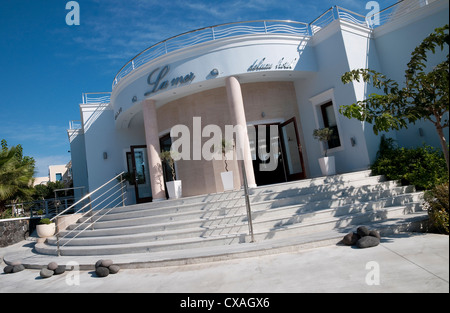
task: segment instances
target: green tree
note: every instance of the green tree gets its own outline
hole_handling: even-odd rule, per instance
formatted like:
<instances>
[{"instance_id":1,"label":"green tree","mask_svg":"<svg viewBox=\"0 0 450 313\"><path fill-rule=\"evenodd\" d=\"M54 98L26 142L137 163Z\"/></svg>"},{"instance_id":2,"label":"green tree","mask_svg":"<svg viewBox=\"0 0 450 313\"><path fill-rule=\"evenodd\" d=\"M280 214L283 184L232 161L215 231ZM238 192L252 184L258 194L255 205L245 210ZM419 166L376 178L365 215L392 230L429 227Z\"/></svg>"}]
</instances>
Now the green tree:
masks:
<instances>
[{"instance_id":1,"label":"green tree","mask_svg":"<svg viewBox=\"0 0 450 313\"><path fill-rule=\"evenodd\" d=\"M350 105L341 106L340 113L349 118L353 118L373 124L373 130L376 135L380 131L398 130L402 128L407 128L409 123L414 123L418 120L423 119L433 123L438 134L447 165L449 170L449 150L443 130L449 126L448 114L449 110L449 56L442 62L428 72L427 65L429 52L435 53L437 48L444 51L444 46L449 44L449 24L437 29L431 34L412 52L410 61L405 72L405 82L404 87L400 88L398 83L375 71L368 69L358 69L345 73L342 77L343 84L362 80L371 84L376 88L382 90L384 94L370 94L367 99Z\"/></svg>"},{"instance_id":2,"label":"green tree","mask_svg":"<svg viewBox=\"0 0 450 313\"><path fill-rule=\"evenodd\" d=\"M32 187L33 177L35 166L35 162L33 158L23 156L23 150L20 144L14 147L8 148L6 140L2 140L1 143L2 148L0 152L0 213L2 213L6 208L7 203L11 201L21 201L29 199L32 195L34 191Z\"/></svg>"}]
</instances>

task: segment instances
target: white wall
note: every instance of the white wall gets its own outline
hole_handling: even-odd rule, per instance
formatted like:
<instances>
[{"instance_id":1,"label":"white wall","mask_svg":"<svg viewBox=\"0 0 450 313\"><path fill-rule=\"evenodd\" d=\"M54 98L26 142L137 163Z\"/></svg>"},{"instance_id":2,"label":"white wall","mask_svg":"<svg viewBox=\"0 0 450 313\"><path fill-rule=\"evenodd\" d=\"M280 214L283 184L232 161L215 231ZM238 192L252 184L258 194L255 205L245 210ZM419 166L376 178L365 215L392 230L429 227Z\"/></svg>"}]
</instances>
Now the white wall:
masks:
<instances>
[{"instance_id":1,"label":"white wall","mask_svg":"<svg viewBox=\"0 0 450 313\"><path fill-rule=\"evenodd\" d=\"M316 177L321 175L318 159L323 156L322 144L313 138L312 134L314 129L323 127L319 106L331 100L333 101L342 147L329 150L327 155L334 155L336 160L336 169L338 173L366 169L370 164L362 124L355 120L350 120L339 114L338 110L341 105L354 103L357 98L352 85L344 85L341 81L342 74L349 70L349 65L345 42L342 34L339 30L339 23L335 21L326 28L319 31L314 39L314 49L317 65L319 71L310 77L295 82L297 97L305 142L311 176ZM350 141L353 136L357 144L353 147Z\"/></svg>"},{"instance_id":2,"label":"white wall","mask_svg":"<svg viewBox=\"0 0 450 313\"><path fill-rule=\"evenodd\" d=\"M81 105L84 125L84 133L87 171L89 174L88 179L88 183L90 191L94 190L118 174L123 171L127 171L126 154L131 145L145 145L145 135L142 127L133 127L129 129L116 130L114 120L114 112L110 105L95 106L85 105ZM133 199L129 199L128 203L133 202Z\"/></svg>"}]
</instances>

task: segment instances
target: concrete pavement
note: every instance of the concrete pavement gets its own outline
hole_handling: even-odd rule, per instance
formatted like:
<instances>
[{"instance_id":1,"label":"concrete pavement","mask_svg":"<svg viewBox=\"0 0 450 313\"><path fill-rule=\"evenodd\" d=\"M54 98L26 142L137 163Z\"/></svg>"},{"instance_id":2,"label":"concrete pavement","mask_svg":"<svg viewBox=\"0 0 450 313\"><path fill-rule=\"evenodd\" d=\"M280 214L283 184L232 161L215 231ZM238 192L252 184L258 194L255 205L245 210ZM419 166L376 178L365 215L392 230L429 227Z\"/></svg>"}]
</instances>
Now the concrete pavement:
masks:
<instances>
[{"instance_id":1,"label":"concrete pavement","mask_svg":"<svg viewBox=\"0 0 450 313\"><path fill-rule=\"evenodd\" d=\"M13 274L2 274L6 263L2 262L0 278L0 293L27 292L41 292L45 293L64 292L109 293L128 292L175 293L302 293L335 292L343 293L366 292L385 293L396 292L426 293L430 292L449 293L449 237L444 235L415 233L401 233L382 238L381 244L373 248L361 249L345 246L335 245L301 251L189 265L131 269L121 269L119 273L103 278L96 277L93 270L67 271L61 275L43 279L39 275L39 270L29 269ZM19 251L32 245L33 241L24 241L13 246L0 249L0 256Z\"/></svg>"}]
</instances>

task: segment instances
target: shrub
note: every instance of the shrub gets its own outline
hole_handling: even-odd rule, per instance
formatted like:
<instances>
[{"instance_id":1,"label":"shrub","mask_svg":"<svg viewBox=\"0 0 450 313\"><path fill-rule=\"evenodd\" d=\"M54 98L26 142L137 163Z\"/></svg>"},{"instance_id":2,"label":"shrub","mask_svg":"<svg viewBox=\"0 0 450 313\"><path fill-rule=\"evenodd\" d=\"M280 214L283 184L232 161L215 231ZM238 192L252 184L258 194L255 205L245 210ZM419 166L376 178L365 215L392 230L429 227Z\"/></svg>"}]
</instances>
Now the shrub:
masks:
<instances>
[{"instance_id":1,"label":"shrub","mask_svg":"<svg viewBox=\"0 0 450 313\"><path fill-rule=\"evenodd\" d=\"M39 223L40 224L50 224L53 222L48 218L44 218L40 220Z\"/></svg>"},{"instance_id":2,"label":"shrub","mask_svg":"<svg viewBox=\"0 0 450 313\"><path fill-rule=\"evenodd\" d=\"M425 208L427 209L432 229L434 231L441 233L449 234L449 186L448 181L447 183L437 186L430 191L425 193Z\"/></svg>"},{"instance_id":3,"label":"shrub","mask_svg":"<svg viewBox=\"0 0 450 313\"><path fill-rule=\"evenodd\" d=\"M442 151L429 146L425 146L407 149L397 147L393 139L387 138L383 136L380 143L380 148L377 154L377 159L371 167L372 171L374 175L384 175L390 180L399 180L406 185L414 185L419 190L429 190L438 185L447 182L449 178L445 160Z\"/></svg>"}]
</instances>

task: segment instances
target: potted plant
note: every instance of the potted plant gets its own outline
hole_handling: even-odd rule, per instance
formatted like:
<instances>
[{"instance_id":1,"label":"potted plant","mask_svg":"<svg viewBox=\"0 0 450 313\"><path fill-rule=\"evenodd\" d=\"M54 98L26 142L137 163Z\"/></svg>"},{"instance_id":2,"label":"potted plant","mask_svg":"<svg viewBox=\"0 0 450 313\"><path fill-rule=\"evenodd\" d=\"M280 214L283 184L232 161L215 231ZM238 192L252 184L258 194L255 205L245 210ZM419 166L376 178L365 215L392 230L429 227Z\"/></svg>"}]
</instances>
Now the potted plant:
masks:
<instances>
[{"instance_id":1,"label":"potted plant","mask_svg":"<svg viewBox=\"0 0 450 313\"><path fill-rule=\"evenodd\" d=\"M166 183L167 189L169 196L170 199L176 199L181 197L182 195L182 184L181 180L176 180L176 178L174 166L174 157L176 157L176 152L174 151L163 151L160 153L160 157L162 161L168 164L171 170L172 176L173 181L167 181Z\"/></svg>"},{"instance_id":2,"label":"potted plant","mask_svg":"<svg viewBox=\"0 0 450 313\"><path fill-rule=\"evenodd\" d=\"M227 191L234 190L234 183L233 172L228 170L227 158L227 154L228 152L233 150L234 149L234 145L232 141L228 141L224 139L223 138L221 146L221 150L225 165L225 172L221 172L221 177L224 189L224 191Z\"/></svg>"},{"instance_id":3,"label":"potted plant","mask_svg":"<svg viewBox=\"0 0 450 313\"><path fill-rule=\"evenodd\" d=\"M313 137L321 142L324 142L324 148L325 156L321 158L319 158L319 164L323 175L327 176L329 175L333 175L336 173L335 170L335 160L334 156L328 156L327 153L328 141L330 141L332 137L333 133L333 130L328 128L322 128L320 129L315 129L313 132Z\"/></svg>"},{"instance_id":4,"label":"potted plant","mask_svg":"<svg viewBox=\"0 0 450 313\"><path fill-rule=\"evenodd\" d=\"M44 218L39 221L38 225L36 225L36 230L39 237L42 238L50 237L54 235L56 230L55 223L51 221L51 220L47 218Z\"/></svg>"}]
</instances>

